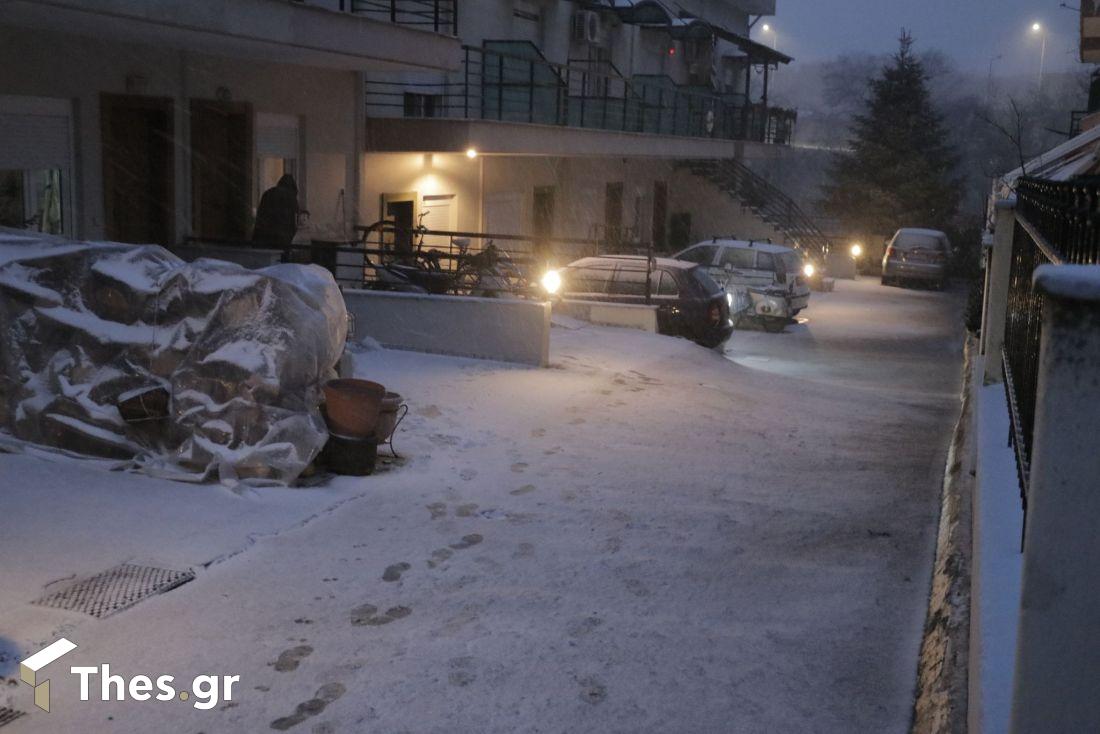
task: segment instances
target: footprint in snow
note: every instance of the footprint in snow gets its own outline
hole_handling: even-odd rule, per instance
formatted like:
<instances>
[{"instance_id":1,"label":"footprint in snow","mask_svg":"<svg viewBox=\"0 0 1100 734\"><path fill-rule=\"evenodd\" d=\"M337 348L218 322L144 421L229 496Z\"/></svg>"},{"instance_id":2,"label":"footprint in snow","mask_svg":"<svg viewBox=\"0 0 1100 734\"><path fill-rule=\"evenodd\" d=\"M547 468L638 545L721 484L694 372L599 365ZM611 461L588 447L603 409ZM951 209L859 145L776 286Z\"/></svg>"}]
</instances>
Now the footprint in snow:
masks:
<instances>
[{"instance_id":1,"label":"footprint in snow","mask_svg":"<svg viewBox=\"0 0 1100 734\"><path fill-rule=\"evenodd\" d=\"M282 717L270 723L270 727L275 730L284 731L301 723L307 719L322 713L327 706L341 697L346 691L345 685L337 682L333 682L324 685L318 689L313 698L298 704L294 713L286 717Z\"/></svg>"},{"instance_id":2,"label":"footprint in snow","mask_svg":"<svg viewBox=\"0 0 1100 734\"><path fill-rule=\"evenodd\" d=\"M369 604L364 604L352 610L350 614L352 626L381 626L406 617L410 615L412 611L409 607L399 606L391 607L381 614L376 606Z\"/></svg>"},{"instance_id":3,"label":"footprint in snow","mask_svg":"<svg viewBox=\"0 0 1100 734\"><path fill-rule=\"evenodd\" d=\"M382 576L382 580L388 582L394 582L400 580L403 573L411 568L410 564L403 562L389 565L385 570Z\"/></svg>"},{"instance_id":4,"label":"footprint in snow","mask_svg":"<svg viewBox=\"0 0 1100 734\"><path fill-rule=\"evenodd\" d=\"M313 652L313 648L308 645L300 645L293 648L283 651L278 657L274 665L275 670L279 672L288 672L297 669L301 661Z\"/></svg>"},{"instance_id":5,"label":"footprint in snow","mask_svg":"<svg viewBox=\"0 0 1100 734\"><path fill-rule=\"evenodd\" d=\"M469 534L462 537L460 541L456 543L450 544L449 548L456 550L463 550L474 546L481 543L484 537L479 534Z\"/></svg>"}]
</instances>

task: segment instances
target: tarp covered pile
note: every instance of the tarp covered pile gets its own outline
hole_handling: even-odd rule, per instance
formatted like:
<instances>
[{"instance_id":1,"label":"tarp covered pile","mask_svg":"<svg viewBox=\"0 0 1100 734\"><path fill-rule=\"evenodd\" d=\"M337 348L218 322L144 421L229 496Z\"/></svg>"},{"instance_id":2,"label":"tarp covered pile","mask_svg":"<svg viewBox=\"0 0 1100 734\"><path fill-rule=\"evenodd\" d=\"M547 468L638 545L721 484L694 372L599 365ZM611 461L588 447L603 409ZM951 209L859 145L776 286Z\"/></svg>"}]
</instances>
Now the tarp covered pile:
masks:
<instances>
[{"instance_id":1,"label":"tarp covered pile","mask_svg":"<svg viewBox=\"0 0 1100 734\"><path fill-rule=\"evenodd\" d=\"M203 259L187 264L161 247L81 242L0 229L0 429L22 440L90 455L132 460L150 473L182 479L259 483L292 483L323 447L328 435L317 408L322 384L332 377L344 345L347 323L343 299L330 273L316 266L280 265L256 271L223 262Z\"/></svg>"}]
</instances>

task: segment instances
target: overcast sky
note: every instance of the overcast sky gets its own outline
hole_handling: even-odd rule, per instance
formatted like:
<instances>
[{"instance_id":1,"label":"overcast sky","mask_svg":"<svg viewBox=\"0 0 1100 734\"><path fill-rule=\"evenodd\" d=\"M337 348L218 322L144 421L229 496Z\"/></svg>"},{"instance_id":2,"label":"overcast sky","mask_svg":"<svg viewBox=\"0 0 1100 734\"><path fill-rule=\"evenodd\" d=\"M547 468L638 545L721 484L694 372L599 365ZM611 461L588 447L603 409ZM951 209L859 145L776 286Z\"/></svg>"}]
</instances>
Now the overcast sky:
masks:
<instances>
[{"instance_id":1,"label":"overcast sky","mask_svg":"<svg viewBox=\"0 0 1100 734\"><path fill-rule=\"evenodd\" d=\"M1047 32L1046 69L1080 68L1077 58L1078 13L1060 7L1060 0L778 0L777 15L759 22L753 32L753 37L772 46L773 39L761 29L766 21L774 30L778 49L795 57L796 61L813 61L831 58L846 52L888 52L896 50L900 27L908 27L916 38L918 49L937 48L954 57L962 69L987 74L993 57L1002 56L995 64L1001 73L1038 73L1041 40L1030 29L1034 22L1042 22ZM1078 8L1079 0L1066 0L1066 4Z\"/></svg>"}]
</instances>

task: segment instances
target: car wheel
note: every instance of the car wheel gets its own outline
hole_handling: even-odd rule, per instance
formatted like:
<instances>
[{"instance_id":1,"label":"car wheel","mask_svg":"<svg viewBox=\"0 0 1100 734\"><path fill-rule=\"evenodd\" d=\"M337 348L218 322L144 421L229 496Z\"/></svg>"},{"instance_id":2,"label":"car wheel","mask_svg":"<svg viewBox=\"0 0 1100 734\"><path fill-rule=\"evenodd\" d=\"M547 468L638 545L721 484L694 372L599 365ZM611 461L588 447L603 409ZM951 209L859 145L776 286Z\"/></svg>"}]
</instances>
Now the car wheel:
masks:
<instances>
[{"instance_id":1,"label":"car wheel","mask_svg":"<svg viewBox=\"0 0 1100 734\"><path fill-rule=\"evenodd\" d=\"M882 276L881 277L881 285L884 286L889 286L891 283L891 279L884 275Z\"/></svg>"},{"instance_id":2,"label":"car wheel","mask_svg":"<svg viewBox=\"0 0 1100 734\"><path fill-rule=\"evenodd\" d=\"M788 322L787 318L777 317L763 317L762 322L763 328L770 333L779 333L783 332Z\"/></svg>"},{"instance_id":3,"label":"car wheel","mask_svg":"<svg viewBox=\"0 0 1100 734\"><path fill-rule=\"evenodd\" d=\"M792 317L796 316L802 312L804 310L800 308L793 310Z\"/></svg>"}]
</instances>

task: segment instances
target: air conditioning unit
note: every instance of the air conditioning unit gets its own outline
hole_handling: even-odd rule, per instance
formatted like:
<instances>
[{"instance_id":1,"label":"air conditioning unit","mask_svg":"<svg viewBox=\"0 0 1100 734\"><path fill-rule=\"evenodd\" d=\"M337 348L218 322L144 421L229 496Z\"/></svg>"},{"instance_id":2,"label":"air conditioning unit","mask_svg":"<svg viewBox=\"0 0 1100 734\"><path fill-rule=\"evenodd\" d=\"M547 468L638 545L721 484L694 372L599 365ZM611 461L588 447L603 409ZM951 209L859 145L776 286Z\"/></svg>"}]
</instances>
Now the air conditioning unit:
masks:
<instances>
[{"instance_id":1,"label":"air conditioning unit","mask_svg":"<svg viewBox=\"0 0 1100 734\"><path fill-rule=\"evenodd\" d=\"M600 13L593 11L580 11L573 16L572 29L572 37L575 42L593 45L601 45L604 33Z\"/></svg>"}]
</instances>

